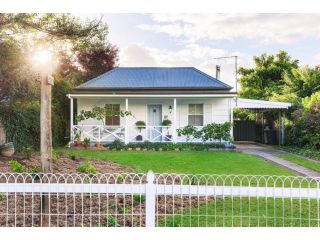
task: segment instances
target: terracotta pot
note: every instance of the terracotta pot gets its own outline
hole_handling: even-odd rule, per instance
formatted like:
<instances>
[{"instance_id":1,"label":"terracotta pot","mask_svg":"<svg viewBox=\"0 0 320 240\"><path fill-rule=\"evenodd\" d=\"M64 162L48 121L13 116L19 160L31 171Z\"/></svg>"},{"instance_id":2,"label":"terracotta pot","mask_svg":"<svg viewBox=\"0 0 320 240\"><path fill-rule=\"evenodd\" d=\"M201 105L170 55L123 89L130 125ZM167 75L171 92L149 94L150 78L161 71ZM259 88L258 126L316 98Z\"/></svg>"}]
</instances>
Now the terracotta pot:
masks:
<instances>
[{"instance_id":1,"label":"terracotta pot","mask_svg":"<svg viewBox=\"0 0 320 240\"><path fill-rule=\"evenodd\" d=\"M82 144L81 140L76 140L75 142L75 146L78 147L82 145Z\"/></svg>"},{"instance_id":2,"label":"terracotta pot","mask_svg":"<svg viewBox=\"0 0 320 240\"><path fill-rule=\"evenodd\" d=\"M101 148L102 147L101 143L96 143L95 146L97 148Z\"/></svg>"}]
</instances>

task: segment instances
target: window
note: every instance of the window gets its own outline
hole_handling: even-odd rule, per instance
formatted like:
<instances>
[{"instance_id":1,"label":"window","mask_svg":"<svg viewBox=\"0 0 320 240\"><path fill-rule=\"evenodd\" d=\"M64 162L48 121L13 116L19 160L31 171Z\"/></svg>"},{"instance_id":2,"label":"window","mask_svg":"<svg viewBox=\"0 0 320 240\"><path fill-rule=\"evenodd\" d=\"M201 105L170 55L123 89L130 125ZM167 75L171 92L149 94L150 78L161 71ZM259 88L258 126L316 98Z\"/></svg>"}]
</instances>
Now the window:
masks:
<instances>
[{"instance_id":1,"label":"window","mask_svg":"<svg viewBox=\"0 0 320 240\"><path fill-rule=\"evenodd\" d=\"M120 104L106 104L106 111L109 112L113 112L117 114L115 116L109 117L107 116L105 119L105 125L110 126L119 126L120 124L120 115L118 114L120 111Z\"/></svg>"},{"instance_id":2,"label":"window","mask_svg":"<svg viewBox=\"0 0 320 240\"><path fill-rule=\"evenodd\" d=\"M189 104L188 120L188 124L194 126L203 126L203 104Z\"/></svg>"}]
</instances>

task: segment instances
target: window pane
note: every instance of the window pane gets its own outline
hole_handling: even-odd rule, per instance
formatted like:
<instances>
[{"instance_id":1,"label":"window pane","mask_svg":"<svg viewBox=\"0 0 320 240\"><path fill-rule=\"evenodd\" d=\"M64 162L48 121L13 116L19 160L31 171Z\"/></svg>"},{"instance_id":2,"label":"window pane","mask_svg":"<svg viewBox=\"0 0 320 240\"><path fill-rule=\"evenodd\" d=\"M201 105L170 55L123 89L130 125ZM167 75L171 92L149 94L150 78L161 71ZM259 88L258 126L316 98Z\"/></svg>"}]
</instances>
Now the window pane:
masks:
<instances>
[{"instance_id":1,"label":"window pane","mask_svg":"<svg viewBox=\"0 0 320 240\"><path fill-rule=\"evenodd\" d=\"M196 104L196 109L195 114L201 114L202 116L203 112L203 104Z\"/></svg>"},{"instance_id":2,"label":"window pane","mask_svg":"<svg viewBox=\"0 0 320 240\"><path fill-rule=\"evenodd\" d=\"M113 125L115 126L119 126L120 124L120 116L114 116L113 119Z\"/></svg>"},{"instance_id":3,"label":"window pane","mask_svg":"<svg viewBox=\"0 0 320 240\"><path fill-rule=\"evenodd\" d=\"M191 114L195 114L195 104L189 104L189 112L190 116Z\"/></svg>"},{"instance_id":4,"label":"window pane","mask_svg":"<svg viewBox=\"0 0 320 240\"><path fill-rule=\"evenodd\" d=\"M112 117L106 117L105 120L105 125L111 126L112 124Z\"/></svg>"},{"instance_id":5,"label":"window pane","mask_svg":"<svg viewBox=\"0 0 320 240\"><path fill-rule=\"evenodd\" d=\"M188 118L188 125L190 125L194 126L195 124L195 116L193 115L189 115Z\"/></svg>"},{"instance_id":6,"label":"window pane","mask_svg":"<svg viewBox=\"0 0 320 240\"><path fill-rule=\"evenodd\" d=\"M195 115L195 122L194 120L195 124L193 125L198 126L203 126L203 116L199 115Z\"/></svg>"}]
</instances>

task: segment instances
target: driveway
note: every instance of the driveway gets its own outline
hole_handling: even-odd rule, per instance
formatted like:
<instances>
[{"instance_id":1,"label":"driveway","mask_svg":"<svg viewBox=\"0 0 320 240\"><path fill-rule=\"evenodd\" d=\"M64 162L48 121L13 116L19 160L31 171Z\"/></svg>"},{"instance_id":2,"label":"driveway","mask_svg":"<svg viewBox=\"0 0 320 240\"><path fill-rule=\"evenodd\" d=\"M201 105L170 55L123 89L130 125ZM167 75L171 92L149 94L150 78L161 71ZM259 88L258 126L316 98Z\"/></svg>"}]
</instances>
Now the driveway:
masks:
<instances>
[{"instance_id":1,"label":"driveway","mask_svg":"<svg viewBox=\"0 0 320 240\"><path fill-rule=\"evenodd\" d=\"M276 156L277 154L286 153L285 151L277 150L267 145L256 143L236 143L236 147L238 151L249 154L258 156L270 162L277 164L290 170L295 172L300 175L310 177L320 177L320 173L317 172L304 167L289 161L283 159Z\"/></svg>"}]
</instances>

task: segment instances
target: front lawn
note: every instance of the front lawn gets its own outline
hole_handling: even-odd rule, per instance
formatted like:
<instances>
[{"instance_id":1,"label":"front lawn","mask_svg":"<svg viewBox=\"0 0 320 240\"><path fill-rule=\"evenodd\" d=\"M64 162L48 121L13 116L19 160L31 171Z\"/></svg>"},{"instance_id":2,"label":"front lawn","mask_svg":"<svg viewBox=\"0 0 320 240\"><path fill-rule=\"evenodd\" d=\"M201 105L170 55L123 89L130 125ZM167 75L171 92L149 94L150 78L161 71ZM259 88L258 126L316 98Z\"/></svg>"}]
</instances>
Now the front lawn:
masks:
<instances>
[{"instance_id":1,"label":"front lawn","mask_svg":"<svg viewBox=\"0 0 320 240\"><path fill-rule=\"evenodd\" d=\"M68 156L72 155L89 159L110 160L114 162L132 167L135 172L145 172L151 170L157 173L165 173L216 174L236 174L259 175L293 175L295 174L286 169L263 160L255 156L236 152L224 152L214 151L204 152L200 151L188 152L177 152L173 151L157 152L149 151L145 152L141 151L102 151L79 149L71 149L64 148L58 150Z\"/></svg>"},{"instance_id":2,"label":"front lawn","mask_svg":"<svg viewBox=\"0 0 320 240\"><path fill-rule=\"evenodd\" d=\"M160 215L157 223L158 226L171 227L239 227L246 227L250 226L253 227L296 227L319 226L319 220L318 200L299 199L293 199L255 198L242 197L244 198L235 197L233 198L228 197L209 202L209 203L200 205L191 209L186 209L183 211L177 211L173 214Z\"/></svg>"},{"instance_id":3,"label":"front lawn","mask_svg":"<svg viewBox=\"0 0 320 240\"><path fill-rule=\"evenodd\" d=\"M293 162L297 164L315 171L320 172L320 160L319 163L305 159L301 157L291 154L278 154L277 156L286 160L289 161Z\"/></svg>"}]
</instances>

